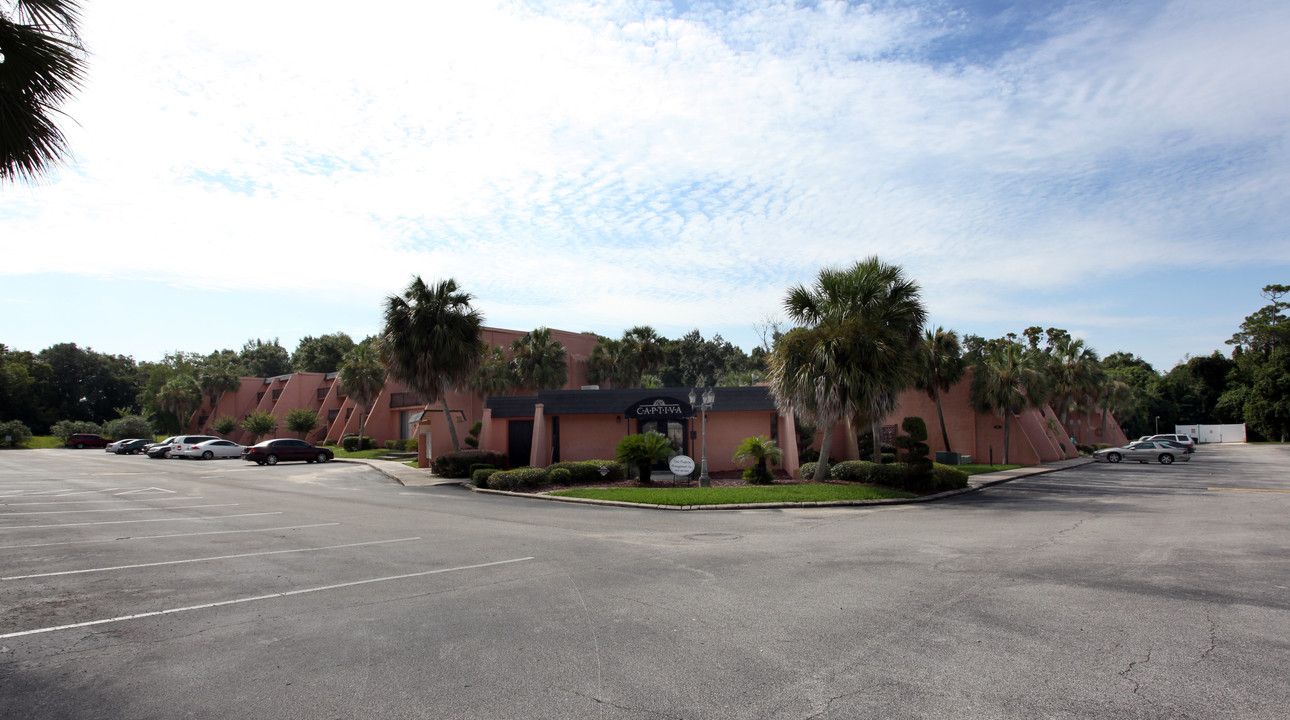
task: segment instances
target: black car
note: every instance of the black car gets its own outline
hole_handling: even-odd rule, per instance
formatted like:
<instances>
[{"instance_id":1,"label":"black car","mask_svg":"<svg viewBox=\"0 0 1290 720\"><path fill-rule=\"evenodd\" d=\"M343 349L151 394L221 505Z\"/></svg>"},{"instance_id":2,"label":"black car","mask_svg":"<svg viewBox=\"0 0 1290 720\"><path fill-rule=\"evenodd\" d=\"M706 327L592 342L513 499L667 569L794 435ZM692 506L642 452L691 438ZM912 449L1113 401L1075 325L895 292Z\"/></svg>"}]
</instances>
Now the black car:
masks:
<instances>
[{"instance_id":1,"label":"black car","mask_svg":"<svg viewBox=\"0 0 1290 720\"><path fill-rule=\"evenodd\" d=\"M153 442L146 439L133 439L123 442L115 451L116 454L139 454L147 446Z\"/></svg>"},{"instance_id":2,"label":"black car","mask_svg":"<svg viewBox=\"0 0 1290 720\"><path fill-rule=\"evenodd\" d=\"M316 447L302 440L292 439L272 439L248 447L243 451L242 459L255 462L260 465L274 465L281 461L327 462L335 458L333 451L325 447Z\"/></svg>"}]
</instances>

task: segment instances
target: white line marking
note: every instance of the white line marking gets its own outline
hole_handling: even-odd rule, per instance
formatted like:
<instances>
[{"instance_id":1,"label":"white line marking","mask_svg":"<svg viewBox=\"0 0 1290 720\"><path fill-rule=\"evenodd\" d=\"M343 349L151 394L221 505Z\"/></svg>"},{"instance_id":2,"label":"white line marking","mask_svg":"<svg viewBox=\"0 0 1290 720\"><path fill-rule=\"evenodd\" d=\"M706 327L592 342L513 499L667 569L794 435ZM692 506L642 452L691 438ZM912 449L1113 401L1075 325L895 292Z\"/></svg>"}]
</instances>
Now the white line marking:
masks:
<instances>
[{"instance_id":1,"label":"white line marking","mask_svg":"<svg viewBox=\"0 0 1290 720\"><path fill-rule=\"evenodd\" d=\"M121 570L183 564L261 556L318 551L421 540L420 536L398 539L355 543L321 547L280 550L168 561L149 563L33 574L17 576L0 577L0 581L18 580Z\"/></svg>"},{"instance_id":2,"label":"white line marking","mask_svg":"<svg viewBox=\"0 0 1290 720\"><path fill-rule=\"evenodd\" d=\"M126 621L263 600L283 598L303 594L389 581L414 578L450 572L482 568L532 560L533 556L521 558L413 573L295 590L184 607L148 612L71 624L0 634L0 640L24 636Z\"/></svg>"},{"instance_id":3,"label":"white line marking","mask_svg":"<svg viewBox=\"0 0 1290 720\"><path fill-rule=\"evenodd\" d=\"M128 524L135 523L206 520L267 515L279 515L284 513L278 512L251 513L220 516L211 516L184 518L166 518L137 520L93 522L47 525L15 526L0 527L0 531L11 530L39 529L69 527L103 525Z\"/></svg>"},{"instance_id":4,"label":"white line marking","mask_svg":"<svg viewBox=\"0 0 1290 720\"><path fill-rule=\"evenodd\" d=\"M41 510L34 512L0 512L0 517L16 517L28 515L66 515L72 512L137 512L141 510L185 510L196 507L235 507L241 503L225 502L218 505L179 505L171 507L149 507L145 505L136 505L132 507L109 507L105 510Z\"/></svg>"},{"instance_id":5,"label":"white line marking","mask_svg":"<svg viewBox=\"0 0 1290 720\"><path fill-rule=\"evenodd\" d=\"M0 546L0 549L15 549L70 545L85 544L108 543L133 540L158 539L224 534L233 534L277 531L282 530L299 529L340 525L340 522L276 527L272 528L238 530L212 531L145 536L112 538L104 540L91 540L33 544Z\"/></svg>"},{"instance_id":6,"label":"white line marking","mask_svg":"<svg viewBox=\"0 0 1290 720\"><path fill-rule=\"evenodd\" d=\"M177 491L153 487L146 488L126 491L114 494L118 495L127 495L146 492L174 493Z\"/></svg>"},{"instance_id":7,"label":"white line marking","mask_svg":"<svg viewBox=\"0 0 1290 720\"><path fill-rule=\"evenodd\" d=\"M127 500L84 500L82 501L42 501L36 502L0 503L0 506L6 506L15 507L33 505L55 505L78 504L103 504L107 503L126 504L130 504L138 506L137 501ZM204 499L204 496L189 496L187 497L175 497L149 498L148 501L170 501Z\"/></svg>"},{"instance_id":8,"label":"white line marking","mask_svg":"<svg viewBox=\"0 0 1290 720\"><path fill-rule=\"evenodd\" d=\"M201 508L237 506L237 503L226 503L224 504L213 504L182 506L177 506L157 508L137 504L128 508L72 510L26 512L10 512L0 513L0 518L55 514L129 512L145 510L167 510Z\"/></svg>"}]
</instances>

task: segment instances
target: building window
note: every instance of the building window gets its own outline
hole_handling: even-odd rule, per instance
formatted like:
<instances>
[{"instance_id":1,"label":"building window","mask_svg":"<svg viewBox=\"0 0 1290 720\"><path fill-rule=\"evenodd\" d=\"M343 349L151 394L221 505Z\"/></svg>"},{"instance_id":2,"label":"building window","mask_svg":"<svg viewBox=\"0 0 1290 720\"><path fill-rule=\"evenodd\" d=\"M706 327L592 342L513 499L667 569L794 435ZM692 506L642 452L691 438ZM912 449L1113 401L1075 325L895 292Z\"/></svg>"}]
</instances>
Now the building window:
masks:
<instances>
[{"instance_id":1,"label":"building window","mask_svg":"<svg viewBox=\"0 0 1290 720\"><path fill-rule=\"evenodd\" d=\"M329 389L328 387L319 387L316 392L316 398L320 400L325 399L328 393Z\"/></svg>"},{"instance_id":2,"label":"building window","mask_svg":"<svg viewBox=\"0 0 1290 720\"><path fill-rule=\"evenodd\" d=\"M352 405L351 407L346 408L345 417L347 421L351 416L354 409Z\"/></svg>"},{"instance_id":3,"label":"building window","mask_svg":"<svg viewBox=\"0 0 1290 720\"><path fill-rule=\"evenodd\" d=\"M338 417L340 410L339 408L335 408L328 411L328 417L327 415L328 422L334 421Z\"/></svg>"},{"instance_id":4,"label":"building window","mask_svg":"<svg viewBox=\"0 0 1290 720\"><path fill-rule=\"evenodd\" d=\"M261 392L257 392L257 403L261 401L265 394L263 391L259 391Z\"/></svg>"},{"instance_id":5,"label":"building window","mask_svg":"<svg viewBox=\"0 0 1290 720\"><path fill-rule=\"evenodd\" d=\"M282 393L282 389L276 389L272 391L272 400L276 402Z\"/></svg>"},{"instance_id":6,"label":"building window","mask_svg":"<svg viewBox=\"0 0 1290 720\"><path fill-rule=\"evenodd\" d=\"M415 393L409 392L399 392L395 393L391 393L389 397L389 408L413 406L422 404L419 401Z\"/></svg>"}]
</instances>

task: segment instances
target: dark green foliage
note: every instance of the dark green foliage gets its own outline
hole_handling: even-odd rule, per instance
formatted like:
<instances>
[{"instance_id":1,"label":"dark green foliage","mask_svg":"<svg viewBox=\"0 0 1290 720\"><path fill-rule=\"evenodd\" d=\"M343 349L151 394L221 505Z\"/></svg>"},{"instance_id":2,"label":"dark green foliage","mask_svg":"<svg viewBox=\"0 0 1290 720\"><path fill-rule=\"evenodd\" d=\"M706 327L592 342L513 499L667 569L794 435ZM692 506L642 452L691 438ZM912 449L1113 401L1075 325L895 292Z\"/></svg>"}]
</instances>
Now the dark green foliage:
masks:
<instances>
[{"instance_id":1,"label":"dark green foliage","mask_svg":"<svg viewBox=\"0 0 1290 720\"><path fill-rule=\"evenodd\" d=\"M830 470L830 478L838 481L868 484L873 484L875 469L879 465L868 461L845 461L836 464Z\"/></svg>"},{"instance_id":2,"label":"dark green foliage","mask_svg":"<svg viewBox=\"0 0 1290 720\"><path fill-rule=\"evenodd\" d=\"M572 484L595 484L621 482L626 476L626 467L619 462L606 460L588 460L584 461L566 461L552 464L547 469L552 472L558 469L567 470L571 476L570 480ZM603 477L600 472L600 468L605 468L609 471Z\"/></svg>"},{"instance_id":3,"label":"dark green foliage","mask_svg":"<svg viewBox=\"0 0 1290 720\"><path fill-rule=\"evenodd\" d=\"M548 480L550 484L557 485L567 485L572 483L572 473L566 468L548 468Z\"/></svg>"},{"instance_id":4,"label":"dark green foliage","mask_svg":"<svg viewBox=\"0 0 1290 720\"><path fill-rule=\"evenodd\" d=\"M271 342L266 342L258 338L246 341L239 356L240 363L252 377L274 377L292 373L290 357L286 349L282 347L278 339L274 338Z\"/></svg>"},{"instance_id":5,"label":"dark green foliage","mask_svg":"<svg viewBox=\"0 0 1290 720\"><path fill-rule=\"evenodd\" d=\"M476 471L482 469L498 469L493 465L486 463L475 463L470 465L469 470L470 477L473 478Z\"/></svg>"},{"instance_id":6,"label":"dark green foliage","mask_svg":"<svg viewBox=\"0 0 1290 720\"><path fill-rule=\"evenodd\" d=\"M384 447L389 450L402 453L407 451L408 443L409 441L405 439L397 439L393 440L388 440L384 442Z\"/></svg>"},{"instance_id":7,"label":"dark green foliage","mask_svg":"<svg viewBox=\"0 0 1290 720\"><path fill-rule=\"evenodd\" d=\"M331 334L326 334L319 337L307 336L301 339L290 359L292 369L296 372L330 373L338 371L347 353L355 347L353 340L344 331Z\"/></svg>"},{"instance_id":8,"label":"dark green foliage","mask_svg":"<svg viewBox=\"0 0 1290 720\"><path fill-rule=\"evenodd\" d=\"M321 423L321 419L317 411L306 407L298 407L290 410L285 417L285 422L288 429L298 434L301 439L305 439L307 435L317 429Z\"/></svg>"},{"instance_id":9,"label":"dark green foliage","mask_svg":"<svg viewBox=\"0 0 1290 720\"><path fill-rule=\"evenodd\" d=\"M650 483L650 467L652 463L666 460L673 454L674 449L669 439L656 431L649 431L645 433L626 436L618 444L615 455L616 460L639 469L641 483Z\"/></svg>"},{"instance_id":10,"label":"dark green foliage","mask_svg":"<svg viewBox=\"0 0 1290 720\"><path fill-rule=\"evenodd\" d=\"M543 468L525 467L517 469L496 472L488 476L487 481L489 489L510 491L541 486L549 483L547 470Z\"/></svg>"},{"instance_id":11,"label":"dark green foliage","mask_svg":"<svg viewBox=\"0 0 1290 720\"><path fill-rule=\"evenodd\" d=\"M252 435L252 442L256 442L260 437L275 432L278 426L277 417L266 411L254 411L242 421L242 428Z\"/></svg>"},{"instance_id":12,"label":"dark green foliage","mask_svg":"<svg viewBox=\"0 0 1290 720\"><path fill-rule=\"evenodd\" d=\"M815 474L818 463L818 461L813 461L802 463L799 468L799 479L811 479ZM835 463L829 461L828 466L830 473Z\"/></svg>"},{"instance_id":13,"label":"dark green foliage","mask_svg":"<svg viewBox=\"0 0 1290 720\"><path fill-rule=\"evenodd\" d=\"M477 468L471 471L471 478L472 484L476 487L484 488L488 487L488 478L501 471L497 468L478 466L471 466Z\"/></svg>"},{"instance_id":14,"label":"dark green foliage","mask_svg":"<svg viewBox=\"0 0 1290 720\"><path fill-rule=\"evenodd\" d=\"M751 484L769 484L773 483L774 479L773 475L766 466L758 464L759 465L753 465L745 469L742 474L743 479Z\"/></svg>"},{"instance_id":15,"label":"dark green foliage","mask_svg":"<svg viewBox=\"0 0 1290 720\"><path fill-rule=\"evenodd\" d=\"M931 474L932 491L945 491L967 487L968 481L968 475L955 467L934 462Z\"/></svg>"},{"instance_id":16,"label":"dark green foliage","mask_svg":"<svg viewBox=\"0 0 1290 720\"><path fill-rule=\"evenodd\" d=\"M479 437L482 427L482 421L476 421L470 428L467 435L464 439L464 443L472 449L478 449Z\"/></svg>"},{"instance_id":17,"label":"dark green foliage","mask_svg":"<svg viewBox=\"0 0 1290 720\"><path fill-rule=\"evenodd\" d=\"M61 420L50 427L50 434L60 438L64 443L73 434L91 433L92 434L103 434L102 426L100 424L88 421Z\"/></svg>"},{"instance_id":18,"label":"dark green foliage","mask_svg":"<svg viewBox=\"0 0 1290 720\"><path fill-rule=\"evenodd\" d=\"M32 436L32 432L23 422L16 420L10 420L0 424L0 445L11 447L19 447L24 445L29 441Z\"/></svg>"},{"instance_id":19,"label":"dark green foliage","mask_svg":"<svg viewBox=\"0 0 1290 720\"><path fill-rule=\"evenodd\" d=\"M368 450L374 448L374 442L372 438L367 436L362 437L360 443L360 437L356 434L350 433L341 437L341 447L348 452L355 452L361 450Z\"/></svg>"},{"instance_id":20,"label":"dark green foliage","mask_svg":"<svg viewBox=\"0 0 1290 720\"><path fill-rule=\"evenodd\" d=\"M237 423L236 419L230 416L221 416L211 423L211 428L219 435L227 436L237 429Z\"/></svg>"},{"instance_id":21,"label":"dark green foliage","mask_svg":"<svg viewBox=\"0 0 1290 720\"><path fill-rule=\"evenodd\" d=\"M136 415L129 415L107 422L104 426L104 435L111 438L120 439L134 438L151 439L154 431L151 424L146 418Z\"/></svg>"},{"instance_id":22,"label":"dark green foliage","mask_svg":"<svg viewBox=\"0 0 1290 720\"><path fill-rule=\"evenodd\" d=\"M470 469L473 464L487 464L496 467L505 467L507 463L507 454L481 450L466 450L457 452L446 453L432 460L431 465L433 472L441 477L448 478L465 478L470 477Z\"/></svg>"}]
</instances>

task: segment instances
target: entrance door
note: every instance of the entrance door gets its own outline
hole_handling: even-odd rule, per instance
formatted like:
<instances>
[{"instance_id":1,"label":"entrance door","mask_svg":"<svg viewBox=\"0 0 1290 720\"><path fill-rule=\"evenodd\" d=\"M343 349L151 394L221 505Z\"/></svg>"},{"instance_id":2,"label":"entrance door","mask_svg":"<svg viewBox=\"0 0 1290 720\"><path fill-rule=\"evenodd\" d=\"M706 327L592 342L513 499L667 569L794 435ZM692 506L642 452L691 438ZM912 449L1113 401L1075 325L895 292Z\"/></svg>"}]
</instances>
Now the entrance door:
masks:
<instances>
[{"instance_id":1,"label":"entrance door","mask_svg":"<svg viewBox=\"0 0 1290 720\"><path fill-rule=\"evenodd\" d=\"M528 466L531 455L534 422L531 418L527 420L511 420L508 424L508 457L510 468L516 468Z\"/></svg>"}]
</instances>

